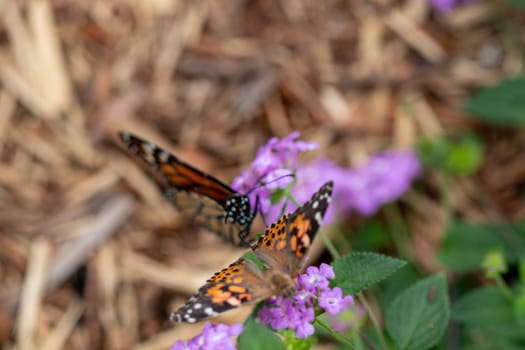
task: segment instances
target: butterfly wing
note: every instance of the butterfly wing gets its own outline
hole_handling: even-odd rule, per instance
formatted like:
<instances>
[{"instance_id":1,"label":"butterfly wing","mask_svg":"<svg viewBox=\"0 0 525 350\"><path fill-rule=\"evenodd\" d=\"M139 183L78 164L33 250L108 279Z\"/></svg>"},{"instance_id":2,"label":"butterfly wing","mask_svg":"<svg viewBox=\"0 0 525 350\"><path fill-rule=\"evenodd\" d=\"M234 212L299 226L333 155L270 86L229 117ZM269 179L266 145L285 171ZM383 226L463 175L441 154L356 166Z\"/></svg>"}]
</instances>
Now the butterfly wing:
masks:
<instances>
[{"instance_id":1,"label":"butterfly wing","mask_svg":"<svg viewBox=\"0 0 525 350\"><path fill-rule=\"evenodd\" d=\"M125 132L119 132L120 138L133 154L142 160L148 166L167 197L182 213L198 225L204 227L217 234L225 240L247 248L251 242L249 235L249 230L254 214L251 210L248 197L238 193L217 179L183 162L170 153L152 143Z\"/></svg>"},{"instance_id":2,"label":"butterfly wing","mask_svg":"<svg viewBox=\"0 0 525 350\"><path fill-rule=\"evenodd\" d=\"M283 217L269 227L265 233L253 247L254 254L271 269L291 275L293 277L301 271L305 255L316 235L331 199L333 184L331 181L324 184L312 197L309 201L302 206L298 208L291 214L284 215Z\"/></svg>"},{"instance_id":3,"label":"butterfly wing","mask_svg":"<svg viewBox=\"0 0 525 350\"><path fill-rule=\"evenodd\" d=\"M225 311L238 307L242 305L255 303L270 297L272 292L261 271L256 267L254 263L243 258L241 258L226 268L218 272L208 280L205 285L200 288L196 294L189 299L186 303L171 314L170 319L174 322L178 323L183 322L193 323Z\"/></svg>"},{"instance_id":4,"label":"butterfly wing","mask_svg":"<svg viewBox=\"0 0 525 350\"><path fill-rule=\"evenodd\" d=\"M301 268L304 257L320 226L322 219L330 201L332 190L332 182L328 182L304 205L291 214L286 214L268 228L265 235L261 237L253 247L254 254L269 268L264 271L259 270L252 261L241 258L207 280L206 284L180 308L173 312L170 318L174 322L197 322L203 319L245 304L256 303L278 294L293 286L293 279Z\"/></svg>"}]
</instances>

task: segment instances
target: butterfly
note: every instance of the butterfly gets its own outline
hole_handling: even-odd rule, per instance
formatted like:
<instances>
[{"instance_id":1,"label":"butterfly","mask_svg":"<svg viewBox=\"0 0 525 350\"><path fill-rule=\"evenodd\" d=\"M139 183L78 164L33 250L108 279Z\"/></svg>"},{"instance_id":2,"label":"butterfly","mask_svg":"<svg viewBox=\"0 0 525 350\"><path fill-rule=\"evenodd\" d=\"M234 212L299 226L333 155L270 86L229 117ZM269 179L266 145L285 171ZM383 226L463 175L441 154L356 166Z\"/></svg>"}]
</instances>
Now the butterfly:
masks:
<instances>
[{"instance_id":1,"label":"butterfly","mask_svg":"<svg viewBox=\"0 0 525 350\"><path fill-rule=\"evenodd\" d=\"M273 296L290 296L294 294L295 279L304 266L306 253L314 239L331 199L333 185L331 181L325 184L314 194L310 200L291 214L286 214L268 227L265 233L252 248L254 254L265 266L266 270L260 270L254 262L242 257L227 267L216 273L182 306L171 314L170 319L175 323L185 322L192 323L245 304L253 304Z\"/></svg>"},{"instance_id":2,"label":"butterfly","mask_svg":"<svg viewBox=\"0 0 525 350\"><path fill-rule=\"evenodd\" d=\"M257 207L252 211L248 196L239 193L214 177L201 171L182 161L170 153L150 142L126 132L119 132L119 137L132 153L148 165L167 198L180 210L182 214L188 217L195 223L215 233L224 240L242 247L249 247L255 240L249 236L251 224L257 212Z\"/></svg>"}]
</instances>

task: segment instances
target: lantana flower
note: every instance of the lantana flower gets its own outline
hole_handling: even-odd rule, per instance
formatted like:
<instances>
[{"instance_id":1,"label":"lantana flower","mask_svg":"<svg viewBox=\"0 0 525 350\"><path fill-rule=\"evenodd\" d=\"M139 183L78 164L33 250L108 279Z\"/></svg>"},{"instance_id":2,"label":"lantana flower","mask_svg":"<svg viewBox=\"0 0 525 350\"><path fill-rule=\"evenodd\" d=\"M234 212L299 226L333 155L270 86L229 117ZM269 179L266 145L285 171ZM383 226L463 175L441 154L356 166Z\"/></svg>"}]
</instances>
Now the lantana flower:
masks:
<instances>
[{"instance_id":1,"label":"lantana flower","mask_svg":"<svg viewBox=\"0 0 525 350\"><path fill-rule=\"evenodd\" d=\"M356 303L354 303L346 307L341 313L334 315L327 314L327 320L329 325L334 331L342 333L347 331L351 329L359 330L362 325L365 321L365 310L363 306Z\"/></svg>"},{"instance_id":2,"label":"lantana flower","mask_svg":"<svg viewBox=\"0 0 525 350\"><path fill-rule=\"evenodd\" d=\"M231 326L223 324L214 324L207 322L204 326L202 332L185 343L181 340L177 341L169 350L211 350L215 349L234 350L236 349L236 345L232 338L238 336L242 331L243 325L239 323Z\"/></svg>"},{"instance_id":3,"label":"lantana flower","mask_svg":"<svg viewBox=\"0 0 525 350\"><path fill-rule=\"evenodd\" d=\"M240 192L249 194L251 200L254 204L258 196L260 206L259 210L263 213L267 222L274 222L283 212L283 206L286 213L295 209L296 205L285 197L275 205L271 205L270 199L272 192L279 188L284 188L294 179L286 175L295 174L296 183L289 192L298 203L305 203L320 184L330 180L334 182L333 204L328 209L324 219L325 224L329 224L335 220L337 214L347 214L353 211L365 216L370 216L376 213L382 205L394 201L409 189L414 179L421 174L422 168L414 150L389 151L373 155L367 162L360 166L352 168L345 168L325 158L320 158L308 164L298 166L297 157L299 153L317 148L317 144L298 141L299 133L295 131L285 138L280 140L273 138L265 145L260 148L251 167L234 180L232 187Z\"/></svg>"},{"instance_id":4,"label":"lantana flower","mask_svg":"<svg viewBox=\"0 0 525 350\"><path fill-rule=\"evenodd\" d=\"M323 263L319 268L315 267L309 267L305 273L298 276L296 284L296 294L292 297L278 297L272 298L258 311L258 317L262 324L269 326L275 330L286 329L294 329L297 338L306 338L312 335L314 332L313 322L315 318L315 313L316 307L325 311L329 314L336 315L354 303L352 296L343 296L341 288L337 287L333 288L329 288L329 280L335 277L332 266Z\"/></svg>"},{"instance_id":5,"label":"lantana flower","mask_svg":"<svg viewBox=\"0 0 525 350\"><path fill-rule=\"evenodd\" d=\"M268 211L271 205L270 197L273 191L278 188L284 188L294 180L291 176L297 167L297 160L299 153L318 148L316 143L301 141L298 140L300 133L296 131L280 140L274 137L269 140L266 145L260 147L254 160L249 169L243 171L232 183L232 188L242 193L247 193L253 206L258 198L260 209L264 214Z\"/></svg>"}]
</instances>

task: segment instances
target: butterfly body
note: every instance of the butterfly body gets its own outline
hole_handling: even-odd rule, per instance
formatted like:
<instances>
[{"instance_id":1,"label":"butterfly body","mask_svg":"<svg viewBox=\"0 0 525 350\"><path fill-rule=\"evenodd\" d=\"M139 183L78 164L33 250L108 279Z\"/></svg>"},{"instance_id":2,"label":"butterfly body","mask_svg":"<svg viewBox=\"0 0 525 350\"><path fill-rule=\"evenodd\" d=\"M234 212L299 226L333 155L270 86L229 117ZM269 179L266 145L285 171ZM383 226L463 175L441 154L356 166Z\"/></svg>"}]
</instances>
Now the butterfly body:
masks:
<instances>
[{"instance_id":1,"label":"butterfly body","mask_svg":"<svg viewBox=\"0 0 525 350\"><path fill-rule=\"evenodd\" d=\"M150 142L126 132L120 132L119 137L132 153L146 164L151 171L155 179L163 190L165 195L181 212L195 223L217 234L224 240L243 247L249 247L253 242L250 232L251 224L257 211L251 208L248 196L239 193L212 176L201 171L182 161L169 152Z\"/></svg>"},{"instance_id":2,"label":"butterfly body","mask_svg":"<svg viewBox=\"0 0 525 350\"><path fill-rule=\"evenodd\" d=\"M331 198L332 183L328 182L319 189L308 202L291 214L286 214L268 228L265 233L252 247L252 251L257 258L266 268L262 270L253 262L244 258L239 259L227 267L216 273L181 307L171 314L171 320L175 322L195 322L242 305L256 303L274 296L290 296L294 294L296 276L300 273L304 265L306 253L314 239Z\"/></svg>"}]
</instances>

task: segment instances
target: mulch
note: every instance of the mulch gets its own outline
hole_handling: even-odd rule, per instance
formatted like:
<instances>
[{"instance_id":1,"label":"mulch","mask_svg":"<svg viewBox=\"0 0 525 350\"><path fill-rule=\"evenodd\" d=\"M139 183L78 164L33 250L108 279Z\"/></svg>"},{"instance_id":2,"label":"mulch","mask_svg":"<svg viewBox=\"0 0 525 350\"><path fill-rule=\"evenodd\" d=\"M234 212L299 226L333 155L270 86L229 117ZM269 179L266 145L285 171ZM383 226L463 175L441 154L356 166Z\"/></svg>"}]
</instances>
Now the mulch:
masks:
<instances>
[{"instance_id":1,"label":"mulch","mask_svg":"<svg viewBox=\"0 0 525 350\"><path fill-rule=\"evenodd\" d=\"M421 137L436 137L464 129L480 134L486 142L484 163L475 176L454 181L450 195L455 214L471 222L517 219L525 214L521 193L525 176L525 132L485 126L466 116L461 108L472 91L518 71L522 61L515 48L524 49L522 32L512 36L501 22L503 17L520 15L495 12L491 2L473 2L447 14L436 14L425 0L323 1L94 1L0 1L0 285L0 343L3 349L166 349L178 339L187 339L201 330L202 324L172 326L167 316L219 268L243 254L188 223L171 207L145 172L122 150L116 131L127 130L163 146L182 158L228 182L249 165L259 146L272 136L281 137L299 129L302 139L319 143L320 149L305 155L305 161L323 155L345 166L357 166L377 151L412 147ZM434 256L444 233L444 210L439 198L439 176L428 171L419 187L402 198L402 212L411 233L409 249L422 269L433 271L441 269ZM242 322L250 312L250 307L219 316L214 322Z\"/></svg>"}]
</instances>

